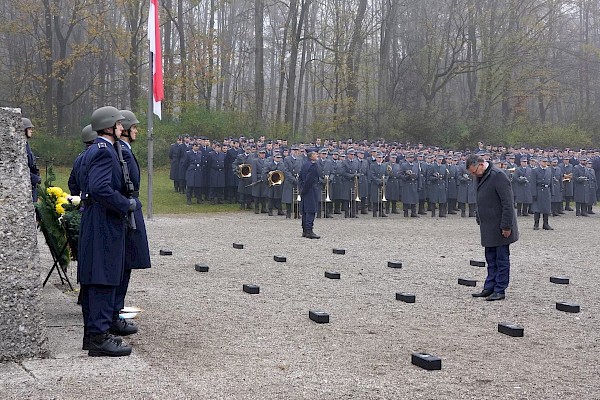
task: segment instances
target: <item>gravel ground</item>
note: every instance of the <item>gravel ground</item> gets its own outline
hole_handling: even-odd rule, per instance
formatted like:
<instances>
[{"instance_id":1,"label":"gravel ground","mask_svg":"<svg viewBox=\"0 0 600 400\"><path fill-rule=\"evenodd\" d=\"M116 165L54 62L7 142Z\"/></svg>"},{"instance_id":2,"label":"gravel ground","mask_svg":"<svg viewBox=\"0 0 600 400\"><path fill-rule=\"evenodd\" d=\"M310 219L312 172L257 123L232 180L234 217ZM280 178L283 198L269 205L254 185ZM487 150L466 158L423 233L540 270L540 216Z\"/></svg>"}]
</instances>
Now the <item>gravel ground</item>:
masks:
<instances>
[{"instance_id":1,"label":"gravel ground","mask_svg":"<svg viewBox=\"0 0 600 400\"><path fill-rule=\"evenodd\" d=\"M90 359L80 349L81 325L73 294L64 294L49 284L45 289L53 357L45 360L31 360L18 366L0 366L0 398L77 398L83 393L109 398L135 398L278 399L432 399L506 398L525 399L600 399L598 323L598 228L600 217L576 218L572 213L550 221L555 231L532 231L532 217L519 219L522 239L512 246L511 282L505 301L491 302L472 298L470 293L481 290L486 269L470 266L469 259L484 260L475 219L461 217L406 219L396 215L390 218L329 219L316 221L315 232L323 237L319 240L301 239L300 221L242 212L201 216L160 216L147 223L154 268L133 273L127 304L145 309L137 320L141 332L125 340L134 345L134 355L121 359ZM420 351L441 357L442 371L426 371L411 364L411 353ZM519 339L498 333L498 322L511 322L523 326L526 335ZM558 300L581 304L581 313L571 314L554 309ZM330 324L316 324L308 318L309 309L329 312ZM415 292L415 304L396 301L395 292ZM570 285L558 285L548 282L551 275L570 277ZM260 285L260 295L243 293L243 283ZM459 277L477 279L476 289L456 284ZM341 272L340 281L324 278L326 269ZM388 260L402 260L402 269L387 268ZM195 272L195 263L208 264L209 273ZM273 255L287 256L287 263L274 262ZM40 246L42 262L49 257L44 244ZM332 248L345 248L346 255L333 255ZM159 256L159 249L173 250L173 256ZM232 249L233 242L244 243L244 250Z\"/></svg>"}]
</instances>

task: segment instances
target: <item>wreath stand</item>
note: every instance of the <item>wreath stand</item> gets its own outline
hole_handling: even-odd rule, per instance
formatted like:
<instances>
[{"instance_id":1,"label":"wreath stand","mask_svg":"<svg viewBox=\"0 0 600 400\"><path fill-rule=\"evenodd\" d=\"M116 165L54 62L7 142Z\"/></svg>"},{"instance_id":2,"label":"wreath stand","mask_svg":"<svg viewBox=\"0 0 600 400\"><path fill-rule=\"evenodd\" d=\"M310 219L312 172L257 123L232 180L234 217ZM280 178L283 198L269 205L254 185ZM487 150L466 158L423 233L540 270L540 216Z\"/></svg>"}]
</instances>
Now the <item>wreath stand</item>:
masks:
<instances>
[{"instance_id":1,"label":"wreath stand","mask_svg":"<svg viewBox=\"0 0 600 400\"><path fill-rule=\"evenodd\" d=\"M74 290L72 285L65 270L64 272L59 264L60 260L67 250L67 248L69 243L66 239L64 244L60 250L57 250L51 243L48 232L42 221L41 216L37 208L35 210L39 229L41 230L44 235L47 244L53 259L53 263L52 267L48 273L43 283L43 287L44 287L55 269L57 272L61 281L62 286L66 281L72 291Z\"/></svg>"}]
</instances>

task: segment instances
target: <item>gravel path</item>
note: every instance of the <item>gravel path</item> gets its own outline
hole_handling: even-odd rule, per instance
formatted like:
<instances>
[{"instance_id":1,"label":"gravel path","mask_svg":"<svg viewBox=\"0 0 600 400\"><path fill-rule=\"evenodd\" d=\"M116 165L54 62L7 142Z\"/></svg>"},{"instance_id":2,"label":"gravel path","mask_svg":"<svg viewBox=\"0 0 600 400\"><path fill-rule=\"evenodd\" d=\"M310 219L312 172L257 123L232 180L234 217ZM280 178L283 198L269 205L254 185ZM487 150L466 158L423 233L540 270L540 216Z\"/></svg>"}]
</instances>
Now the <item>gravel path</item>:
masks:
<instances>
[{"instance_id":1,"label":"gravel path","mask_svg":"<svg viewBox=\"0 0 600 400\"><path fill-rule=\"evenodd\" d=\"M13 371L13 378L3 378L0 366L0 396L75 398L83 392L114 399L125 391L130 398L283 399L428 399L510 398L527 399L600 399L598 323L598 228L600 217L575 218L572 213L550 221L555 231L532 231L532 218L519 218L522 239L512 246L511 283L504 301L490 303L469 294L482 288L486 269L469 266L469 259L484 259L475 219L461 217L406 219L401 217L317 220L315 230L322 240L301 239L299 221L244 212L181 217L159 216L147 222L154 268L133 273L128 304L145 309L137 321L141 332L127 340L135 346L132 357L117 360L89 359L80 349L81 324L72 294L63 294L50 285L44 291L49 300L48 321L55 356L48 360L31 360L23 366L43 371L54 370L47 378L34 371L33 380ZM442 371L426 371L411 364L411 353L420 351L441 357ZM525 337L516 338L497 333L498 323L507 321L525 327ZM571 314L554 309L557 301L570 301L581 305L581 313ZM309 309L329 312L330 324L316 324L308 318ZM416 293L414 305L395 300L395 292ZM243 283L260 285L260 295L243 293ZM569 286L549 283L551 275L570 277ZM457 285L458 277L477 279L476 288ZM326 269L341 272L339 281L323 277ZM402 260L402 269L387 268L388 260ZM195 272L195 263L208 264L209 273ZM287 263L274 262L273 255L287 256ZM333 255L332 248L345 248L346 255ZM159 249L173 250L173 256L159 256ZM88 369L83 378L72 372L77 368ZM244 243L244 250L232 249L233 242ZM43 260L48 257L45 245L40 245ZM101 385L109 377L111 385Z\"/></svg>"}]
</instances>

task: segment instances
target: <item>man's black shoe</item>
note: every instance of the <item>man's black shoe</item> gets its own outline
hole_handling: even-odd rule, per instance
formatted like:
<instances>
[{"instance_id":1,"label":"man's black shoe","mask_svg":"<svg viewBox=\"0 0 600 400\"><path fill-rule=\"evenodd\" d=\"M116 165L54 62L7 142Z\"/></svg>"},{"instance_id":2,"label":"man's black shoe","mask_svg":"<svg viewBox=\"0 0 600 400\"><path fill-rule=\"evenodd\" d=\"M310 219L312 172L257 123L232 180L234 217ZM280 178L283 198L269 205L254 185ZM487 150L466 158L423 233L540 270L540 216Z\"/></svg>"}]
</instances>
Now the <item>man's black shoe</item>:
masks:
<instances>
[{"instance_id":1,"label":"man's black shoe","mask_svg":"<svg viewBox=\"0 0 600 400\"><path fill-rule=\"evenodd\" d=\"M554 230L551 226L547 225L544 225L543 228L545 230Z\"/></svg>"},{"instance_id":2,"label":"man's black shoe","mask_svg":"<svg viewBox=\"0 0 600 400\"><path fill-rule=\"evenodd\" d=\"M117 342L112 335L104 333L106 334L98 334L90 336L88 356L97 357L107 356L111 357L130 356L133 347Z\"/></svg>"},{"instance_id":3,"label":"man's black shoe","mask_svg":"<svg viewBox=\"0 0 600 400\"><path fill-rule=\"evenodd\" d=\"M487 297L486 296L486 301L492 301L501 300L505 299L505 294L496 292L491 295Z\"/></svg>"},{"instance_id":4,"label":"man's black shoe","mask_svg":"<svg viewBox=\"0 0 600 400\"><path fill-rule=\"evenodd\" d=\"M83 340L82 346L82 350L89 350L90 346L90 335L84 335ZM121 344L122 342L122 338L118 336L111 335L109 334L118 344Z\"/></svg>"},{"instance_id":5,"label":"man's black shoe","mask_svg":"<svg viewBox=\"0 0 600 400\"><path fill-rule=\"evenodd\" d=\"M476 293L472 293L472 296L477 298L480 297L487 297L493 294L493 292L492 290L484 289L480 292Z\"/></svg>"},{"instance_id":6,"label":"man's black shoe","mask_svg":"<svg viewBox=\"0 0 600 400\"><path fill-rule=\"evenodd\" d=\"M109 331L110 334L121 336L126 336L137 333L138 329L136 325L122 318L118 318L113 321Z\"/></svg>"},{"instance_id":7,"label":"man's black shoe","mask_svg":"<svg viewBox=\"0 0 600 400\"><path fill-rule=\"evenodd\" d=\"M311 239L320 239L320 236L316 235L312 230L308 230L306 233L305 237Z\"/></svg>"}]
</instances>

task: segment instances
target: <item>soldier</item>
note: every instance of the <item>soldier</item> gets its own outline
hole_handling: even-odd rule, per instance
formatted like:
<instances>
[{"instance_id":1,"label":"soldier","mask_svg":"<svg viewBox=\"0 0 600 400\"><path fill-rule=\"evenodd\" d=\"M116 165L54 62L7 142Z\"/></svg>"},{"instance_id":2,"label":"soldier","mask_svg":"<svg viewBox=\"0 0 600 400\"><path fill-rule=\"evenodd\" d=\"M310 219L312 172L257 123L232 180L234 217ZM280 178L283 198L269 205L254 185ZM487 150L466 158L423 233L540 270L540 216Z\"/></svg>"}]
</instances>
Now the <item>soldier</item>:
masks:
<instances>
[{"instance_id":1,"label":"soldier","mask_svg":"<svg viewBox=\"0 0 600 400\"><path fill-rule=\"evenodd\" d=\"M386 217L383 203L384 187L387 177L387 165L383 163L383 153L377 153L376 158L376 162L371 164L368 171L368 178L370 191L369 194L369 199L371 202L373 217Z\"/></svg>"},{"instance_id":2,"label":"soldier","mask_svg":"<svg viewBox=\"0 0 600 400\"><path fill-rule=\"evenodd\" d=\"M30 119L26 118L22 118L23 129L25 134L26 140L26 146L27 162L30 173L30 178L32 189L32 200L34 203L37 202L38 195L37 194L37 185L41 182L41 178L38 166L37 168L36 158L32 152L29 143L29 139L31 139L33 135L33 131L34 127Z\"/></svg>"},{"instance_id":3,"label":"soldier","mask_svg":"<svg viewBox=\"0 0 600 400\"><path fill-rule=\"evenodd\" d=\"M255 214L262 213L267 213L266 201L267 187L266 176L263 175L263 171L266 164L266 150L262 148L258 152L258 157L253 158L251 166L252 166L252 193L254 200ZM260 212L259 209L259 204L260 206Z\"/></svg>"},{"instance_id":4,"label":"soldier","mask_svg":"<svg viewBox=\"0 0 600 400\"><path fill-rule=\"evenodd\" d=\"M284 171L282 170L285 168L282 162L282 155L278 152L274 152L272 160L268 160L264 163L263 172L264 179L268 181L269 172L276 171L283 175L283 183L280 182L276 182L272 184L268 184L266 192L266 197L268 200L268 215L273 217L273 209L277 209L277 215L284 215L281 204L282 200L283 184L286 180Z\"/></svg>"},{"instance_id":5,"label":"soldier","mask_svg":"<svg viewBox=\"0 0 600 400\"><path fill-rule=\"evenodd\" d=\"M517 216L527 216L529 215L528 211L533 199L531 187L533 178L532 177L532 169L528 166L528 162L527 158L523 157L520 160L520 166L515 171L513 175L514 194L517 207Z\"/></svg>"},{"instance_id":6,"label":"soldier","mask_svg":"<svg viewBox=\"0 0 600 400\"><path fill-rule=\"evenodd\" d=\"M79 181L78 182L80 169L82 159L85 152L94 142L97 137L97 133L92 130L91 124L84 127L82 131L81 137L84 144L85 148L77 157L74 162L73 167L68 180L68 185L70 193L73 195L79 196L81 192L81 189Z\"/></svg>"},{"instance_id":7,"label":"soldier","mask_svg":"<svg viewBox=\"0 0 600 400\"><path fill-rule=\"evenodd\" d=\"M238 177L238 188L237 186L238 197L240 204L240 209L251 209L252 198L252 189L250 186L252 183L252 175L257 171L249 172L251 175L243 175L241 169L243 165L251 169L252 159L254 156L251 152L251 146L247 143L243 148L243 152L239 154L231 166L232 170Z\"/></svg>"},{"instance_id":8,"label":"soldier","mask_svg":"<svg viewBox=\"0 0 600 400\"><path fill-rule=\"evenodd\" d=\"M419 190L418 215L425 215L425 202L427 198L428 184L427 186L426 175L428 166L424 158L426 156L422 153L418 153L417 158L417 164L419 168L419 175L420 185Z\"/></svg>"},{"instance_id":9,"label":"soldier","mask_svg":"<svg viewBox=\"0 0 600 400\"><path fill-rule=\"evenodd\" d=\"M209 170L208 174L209 180L209 194L212 204L223 204L225 183L225 159L226 155L222 152L222 147L220 143L216 143L212 152L209 154L207 166Z\"/></svg>"},{"instance_id":10,"label":"soldier","mask_svg":"<svg viewBox=\"0 0 600 400\"><path fill-rule=\"evenodd\" d=\"M587 205L589 201L589 177L586 171L585 164L588 160L584 157L579 160L578 164L573 167L573 185L574 199L576 206L576 216L588 216L587 209Z\"/></svg>"},{"instance_id":11,"label":"soldier","mask_svg":"<svg viewBox=\"0 0 600 400\"><path fill-rule=\"evenodd\" d=\"M186 181L186 191L187 205L192 205L192 196L196 197L198 205L201 203L201 189L203 184L202 173L202 154L199 150L199 143L193 142L192 149L187 151L184 158L184 166Z\"/></svg>"},{"instance_id":12,"label":"soldier","mask_svg":"<svg viewBox=\"0 0 600 400\"><path fill-rule=\"evenodd\" d=\"M317 239L321 238L313 232L315 215L318 210L319 197L320 195L319 172L316 163L318 157L315 149L312 149L308 154L308 159L304 164L300 172L299 178L299 182L301 190L302 202L301 206L302 210L302 219L303 237L311 239Z\"/></svg>"},{"instance_id":13,"label":"soldier","mask_svg":"<svg viewBox=\"0 0 600 400\"><path fill-rule=\"evenodd\" d=\"M359 164L357 159L355 159L355 151L351 148L347 153L347 159L342 162L340 174L342 178L342 191L341 195L344 207L345 214L345 218L358 218L358 206L356 198L360 198L360 193L355 193L358 186L358 170Z\"/></svg>"},{"instance_id":14,"label":"soldier","mask_svg":"<svg viewBox=\"0 0 600 400\"><path fill-rule=\"evenodd\" d=\"M293 206L295 202L294 195L299 195L298 181L298 177L303 164L301 160L298 158L297 151L298 153L297 147L294 146L290 155L289 155L283 159L283 164L279 169L283 170L285 175L281 196L281 202L286 204L286 218L290 220ZM299 210L294 210L294 212L299 212ZM294 191L298 191L295 194Z\"/></svg>"},{"instance_id":15,"label":"soldier","mask_svg":"<svg viewBox=\"0 0 600 400\"><path fill-rule=\"evenodd\" d=\"M179 144L179 175L178 173L179 181L179 189L180 193L186 193L186 169L185 164L186 158L186 154L192 147L189 135L185 135L183 143Z\"/></svg>"},{"instance_id":16,"label":"soldier","mask_svg":"<svg viewBox=\"0 0 600 400\"><path fill-rule=\"evenodd\" d=\"M116 108L107 106L95 110L91 117L92 129L98 133L98 137L85 153L81 165L80 180L83 200L85 206L81 219L78 255L78 279L81 284L82 300L82 309L84 324L84 343L89 349L88 356L128 356L133 348L122 343L120 339L112 336L109 332L113 322L116 289L120 284L124 272L126 221L125 216L127 212L136 210L139 206L139 200L127 198L123 192L125 185L122 171L114 145L121 133L123 116Z\"/></svg>"},{"instance_id":17,"label":"soldier","mask_svg":"<svg viewBox=\"0 0 600 400\"><path fill-rule=\"evenodd\" d=\"M563 195L565 203L564 210L569 211L574 211L570 206L571 201L573 201L573 165L569 161L569 157L564 157L563 162L560 166L562 174L563 188Z\"/></svg>"},{"instance_id":18,"label":"soldier","mask_svg":"<svg viewBox=\"0 0 600 400\"><path fill-rule=\"evenodd\" d=\"M536 191L533 200L532 209L534 213L534 230L539 230L540 213L543 215L543 230L554 230L550 226L548 221L551 210L552 170L548 166L548 158L540 158L540 166L534 170L533 176L533 180L535 183Z\"/></svg>"},{"instance_id":19,"label":"soldier","mask_svg":"<svg viewBox=\"0 0 600 400\"><path fill-rule=\"evenodd\" d=\"M419 171L419 167L418 163L414 162L414 153L408 153L406 162L401 165L400 176L403 181L401 197L402 197L404 217L408 217L409 209L411 212L411 217L418 218L416 205L419 201L419 189L421 185L421 181Z\"/></svg>"},{"instance_id":20,"label":"soldier","mask_svg":"<svg viewBox=\"0 0 600 400\"><path fill-rule=\"evenodd\" d=\"M428 168L427 175L427 180L429 184L429 201L431 208L431 216L435 218L436 210L436 206L439 210L439 217L446 218L446 211L447 196L446 198L447 187L448 171L445 164L441 164L445 157L441 154L436 157L436 161Z\"/></svg>"},{"instance_id":21,"label":"soldier","mask_svg":"<svg viewBox=\"0 0 600 400\"><path fill-rule=\"evenodd\" d=\"M317 166L319 169L321 180L323 186L320 209L324 209L325 218L333 218L332 214L333 212L333 204L331 200L331 178L333 167L333 161L328 158L328 151L326 147L323 147L319 152L319 158L317 161ZM328 196L330 200L326 200ZM320 211L317 216L319 218Z\"/></svg>"},{"instance_id":22,"label":"soldier","mask_svg":"<svg viewBox=\"0 0 600 400\"><path fill-rule=\"evenodd\" d=\"M180 182L179 175L179 147L182 143L182 139L178 136L176 143L170 144L169 154L168 154L170 162L170 179L173 180L175 192L180 192L179 186Z\"/></svg>"},{"instance_id":23,"label":"soldier","mask_svg":"<svg viewBox=\"0 0 600 400\"><path fill-rule=\"evenodd\" d=\"M367 176L369 168L371 164L364 158L365 154L363 150L358 150L356 152L359 165L358 170L358 189L361 196L361 214L367 214L368 203L369 204L367 196L369 193L368 187L370 186Z\"/></svg>"},{"instance_id":24,"label":"soldier","mask_svg":"<svg viewBox=\"0 0 600 400\"><path fill-rule=\"evenodd\" d=\"M200 151L202 155L201 166L201 175L200 198L207 201L210 199L210 171L211 171L209 167L210 155L213 151L210 145L210 140L205 136L200 136Z\"/></svg>"},{"instance_id":25,"label":"soldier","mask_svg":"<svg viewBox=\"0 0 600 400\"><path fill-rule=\"evenodd\" d=\"M332 170L331 189L332 190L331 197L333 201L334 205L334 210L333 214L341 214L341 210L343 203L343 184L342 169L342 165L346 157L344 153L340 153L337 149L332 154L333 166Z\"/></svg>"},{"instance_id":26,"label":"soldier","mask_svg":"<svg viewBox=\"0 0 600 400\"><path fill-rule=\"evenodd\" d=\"M401 177L400 173L401 171L401 166L396 162L397 158L397 153L390 153L389 158L389 162L387 170L388 174L388 179L386 184L385 191L386 197L388 201L386 203L386 212L388 212L390 203L391 203L391 214L399 214L399 211L397 209L397 203L401 200L400 191L400 184L399 184Z\"/></svg>"},{"instance_id":27,"label":"soldier","mask_svg":"<svg viewBox=\"0 0 600 400\"><path fill-rule=\"evenodd\" d=\"M551 161L552 179L551 205L552 215L555 217L560 216L560 214L564 214L561 210L561 206L563 199L562 171L558 164L558 159L554 157Z\"/></svg>"},{"instance_id":28,"label":"soldier","mask_svg":"<svg viewBox=\"0 0 600 400\"><path fill-rule=\"evenodd\" d=\"M457 198L461 212L461 217L466 217L466 206L468 203L468 217L475 217L476 199L476 186L472 174L470 174L464 164L460 164L458 170L458 198Z\"/></svg>"},{"instance_id":29,"label":"soldier","mask_svg":"<svg viewBox=\"0 0 600 400\"><path fill-rule=\"evenodd\" d=\"M123 158L129 168L129 175L133 185L134 192L130 194L138 203L133 215L136 225L136 230L128 229L125 238L125 258L123 275L120 284L115 293L115 305L113 311L113 321L109 332L114 335L125 336L139 332L137 326L131 322L121 318L119 314L124 306L132 269L146 269L151 267L147 235L142 209L142 205L139 198L141 175L138 161L132 151L131 145L137 138L138 129L136 125L140 122L130 110L120 110L123 117L122 123L123 129L120 139L114 146L122 146Z\"/></svg>"},{"instance_id":30,"label":"soldier","mask_svg":"<svg viewBox=\"0 0 600 400\"><path fill-rule=\"evenodd\" d=\"M244 151L240 150L239 141L235 139L231 141L231 147L227 149L223 148L224 153L226 154L225 161L225 199L227 203L233 204L238 202L238 198L237 191L239 184L239 177L235 174L235 170L231 168L232 165L240 154Z\"/></svg>"},{"instance_id":31,"label":"soldier","mask_svg":"<svg viewBox=\"0 0 600 400\"><path fill-rule=\"evenodd\" d=\"M448 214L456 214L457 208L458 186L457 176L458 174L458 165L459 157L455 155L451 158L448 158L448 162L447 166L448 172L448 180L447 197L448 201L447 205L448 209Z\"/></svg>"},{"instance_id":32,"label":"soldier","mask_svg":"<svg viewBox=\"0 0 600 400\"><path fill-rule=\"evenodd\" d=\"M592 208L596 201L597 187L597 180L594 168L593 167L593 162L590 158L586 162L586 176L588 177L589 181L587 201L587 214L595 214L592 209Z\"/></svg>"}]
</instances>

